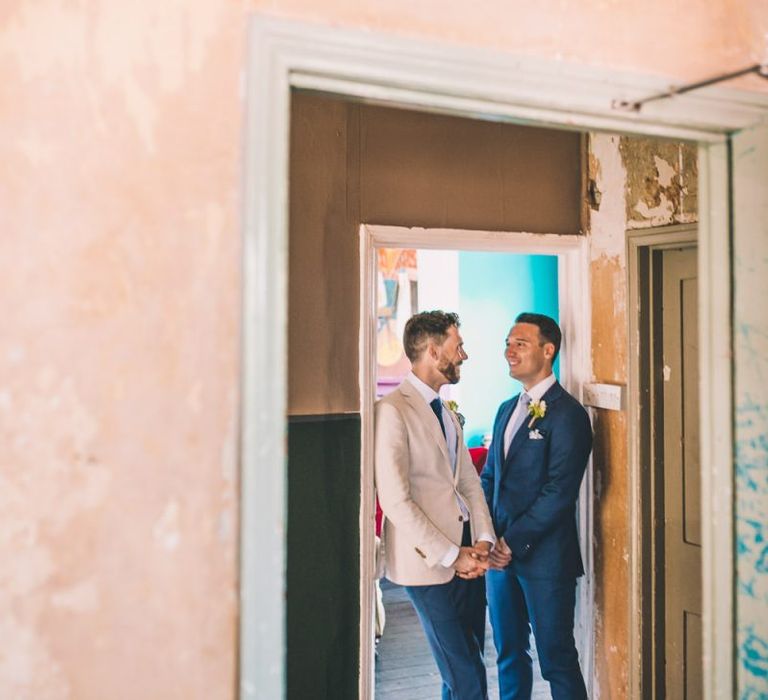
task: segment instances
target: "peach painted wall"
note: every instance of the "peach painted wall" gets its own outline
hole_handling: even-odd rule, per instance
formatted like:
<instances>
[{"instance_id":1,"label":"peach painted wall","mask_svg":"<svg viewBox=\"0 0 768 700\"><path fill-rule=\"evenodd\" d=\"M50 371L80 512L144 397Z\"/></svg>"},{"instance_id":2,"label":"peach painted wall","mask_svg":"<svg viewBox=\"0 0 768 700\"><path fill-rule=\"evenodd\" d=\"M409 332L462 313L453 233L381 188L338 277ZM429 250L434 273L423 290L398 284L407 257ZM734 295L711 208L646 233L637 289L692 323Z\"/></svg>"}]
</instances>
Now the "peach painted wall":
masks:
<instances>
[{"instance_id":1,"label":"peach painted wall","mask_svg":"<svg viewBox=\"0 0 768 700\"><path fill-rule=\"evenodd\" d=\"M479 3L433 0L380 2L371 0L252 0L251 7L280 16L395 33L536 56L629 70L687 80L694 80L768 60L768 4L762 0L694 0L627 2L612 0L540 0L536 2L517 0L489 0ZM741 80L742 87L768 91L765 80L752 76Z\"/></svg>"},{"instance_id":2,"label":"peach painted wall","mask_svg":"<svg viewBox=\"0 0 768 700\"><path fill-rule=\"evenodd\" d=\"M238 405L243 74L247 16L253 11L322 22L689 78L754 61L768 26L765 3L687 0L626 5L602 0L476 3L272 0L237 3L210 0L109 2L105 0L11 0L0 7L0 303L0 561L0 696L22 700L233 698L236 686L237 409Z\"/></svg>"},{"instance_id":3,"label":"peach painted wall","mask_svg":"<svg viewBox=\"0 0 768 700\"><path fill-rule=\"evenodd\" d=\"M233 697L236 658L238 365L240 260L239 201L243 13L222 3L4 2L0 16L0 308L0 697L14 700L221 699Z\"/></svg>"}]
</instances>

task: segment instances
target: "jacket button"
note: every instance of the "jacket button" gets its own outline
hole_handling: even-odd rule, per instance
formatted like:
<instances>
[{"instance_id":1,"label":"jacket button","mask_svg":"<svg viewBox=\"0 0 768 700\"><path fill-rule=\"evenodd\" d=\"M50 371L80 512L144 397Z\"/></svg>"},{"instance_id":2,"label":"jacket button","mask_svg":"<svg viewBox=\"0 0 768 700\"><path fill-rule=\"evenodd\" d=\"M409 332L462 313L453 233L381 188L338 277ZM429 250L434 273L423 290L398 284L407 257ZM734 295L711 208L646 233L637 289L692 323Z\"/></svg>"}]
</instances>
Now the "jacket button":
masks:
<instances>
[{"instance_id":1,"label":"jacket button","mask_svg":"<svg viewBox=\"0 0 768 700\"><path fill-rule=\"evenodd\" d=\"M463 522L463 516L459 515L461 516L458 516L458 520L459 522Z\"/></svg>"}]
</instances>

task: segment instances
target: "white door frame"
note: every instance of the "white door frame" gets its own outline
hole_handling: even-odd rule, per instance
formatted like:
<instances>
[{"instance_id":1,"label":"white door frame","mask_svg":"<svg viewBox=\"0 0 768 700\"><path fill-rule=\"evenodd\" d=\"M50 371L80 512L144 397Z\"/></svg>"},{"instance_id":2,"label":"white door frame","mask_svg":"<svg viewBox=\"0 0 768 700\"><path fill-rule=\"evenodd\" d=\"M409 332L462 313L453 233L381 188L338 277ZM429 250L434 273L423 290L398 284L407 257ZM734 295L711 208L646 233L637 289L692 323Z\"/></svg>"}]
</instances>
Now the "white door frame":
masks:
<instances>
[{"instance_id":1,"label":"white door frame","mask_svg":"<svg viewBox=\"0 0 768 700\"><path fill-rule=\"evenodd\" d=\"M360 564L360 671L359 699L371 698L374 681L373 645L373 584L374 580L375 512L373 465L373 410L376 382L375 342L377 323L376 283L377 261L376 249L381 247L462 250L504 253L557 255L558 259L558 299L560 322L563 331L561 371L562 382L569 392L580 398L583 384L589 380L591 323L589 304L589 258L587 237L582 235L536 234L517 232L492 232L471 230L411 228L362 224L360 228L360 283L361 297L360 328L361 463ZM593 651L592 473L591 458L579 496L579 536L586 574L579 582L576 631L582 668L591 698Z\"/></svg>"},{"instance_id":2,"label":"white door frame","mask_svg":"<svg viewBox=\"0 0 768 700\"><path fill-rule=\"evenodd\" d=\"M704 532L704 658L706 698L729 697L733 686L732 572L721 562L732 561L733 513L731 500L733 465L730 431L722 429L732 417L730 334L731 271L728 266L730 225L728 133L760 122L768 113L768 96L714 88L649 104L640 115L613 110L612 100L640 98L668 87L664 79L453 45L255 16L251 19L247 63L243 214L243 304L241 410L240 697L277 699L285 697L286 427L287 366L288 180L290 93L293 88L322 91L348 98L478 118L580 130L604 130L697 141L700 145L700 297L701 339L703 512L711 514Z\"/></svg>"}]
</instances>

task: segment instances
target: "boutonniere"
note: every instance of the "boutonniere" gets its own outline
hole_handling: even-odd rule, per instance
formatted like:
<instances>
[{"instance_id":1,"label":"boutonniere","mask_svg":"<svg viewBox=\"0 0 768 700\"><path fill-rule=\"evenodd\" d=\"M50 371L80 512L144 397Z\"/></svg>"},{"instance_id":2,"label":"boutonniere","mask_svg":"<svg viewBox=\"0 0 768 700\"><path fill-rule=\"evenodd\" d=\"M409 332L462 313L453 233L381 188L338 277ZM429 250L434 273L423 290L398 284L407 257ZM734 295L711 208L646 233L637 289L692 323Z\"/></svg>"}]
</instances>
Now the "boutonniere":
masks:
<instances>
[{"instance_id":1,"label":"boutonniere","mask_svg":"<svg viewBox=\"0 0 768 700\"><path fill-rule=\"evenodd\" d=\"M545 417L547 406L545 401L542 399L537 401L531 401L528 407L528 414L532 417L528 424L528 428L533 428L534 424L536 420Z\"/></svg>"},{"instance_id":2,"label":"boutonniere","mask_svg":"<svg viewBox=\"0 0 768 700\"><path fill-rule=\"evenodd\" d=\"M458 403L453 400L447 400L445 403L446 407L455 414L462 428L465 423L465 418L458 410Z\"/></svg>"}]
</instances>

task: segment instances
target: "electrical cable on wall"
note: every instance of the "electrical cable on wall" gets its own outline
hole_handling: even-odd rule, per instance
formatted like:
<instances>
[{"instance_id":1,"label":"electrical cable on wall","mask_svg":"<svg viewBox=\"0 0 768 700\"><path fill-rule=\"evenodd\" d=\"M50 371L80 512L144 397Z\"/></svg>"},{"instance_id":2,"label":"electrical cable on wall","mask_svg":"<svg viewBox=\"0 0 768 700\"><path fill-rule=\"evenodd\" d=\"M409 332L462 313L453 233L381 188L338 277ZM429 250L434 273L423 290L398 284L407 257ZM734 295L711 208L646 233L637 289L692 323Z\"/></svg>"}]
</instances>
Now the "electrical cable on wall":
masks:
<instances>
[{"instance_id":1,"label":"electrical cable on wall","mask_svg":"<svg viewBox=\"0 0 768 700\"><path fill-rule=\"evenodd\" d=\"M753 73L768 79L768 63L757 64L742 69L678 87L670 87L667 91L652 95L646 98L638 100L614 99L611 105L614 109L633 112L640 112L642 107L650 102L669 98L711 85L729 80Z\"/></svg>"}]
</instances>

